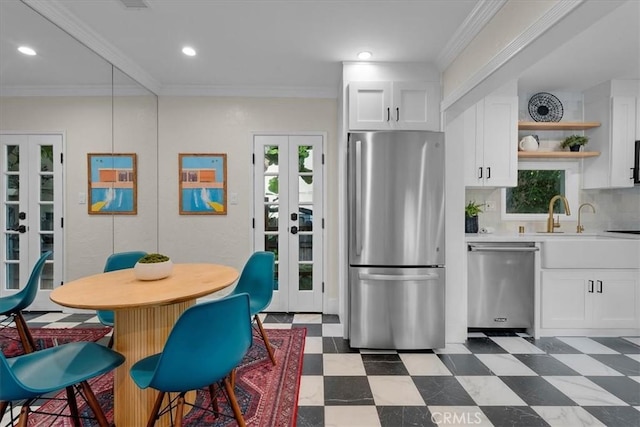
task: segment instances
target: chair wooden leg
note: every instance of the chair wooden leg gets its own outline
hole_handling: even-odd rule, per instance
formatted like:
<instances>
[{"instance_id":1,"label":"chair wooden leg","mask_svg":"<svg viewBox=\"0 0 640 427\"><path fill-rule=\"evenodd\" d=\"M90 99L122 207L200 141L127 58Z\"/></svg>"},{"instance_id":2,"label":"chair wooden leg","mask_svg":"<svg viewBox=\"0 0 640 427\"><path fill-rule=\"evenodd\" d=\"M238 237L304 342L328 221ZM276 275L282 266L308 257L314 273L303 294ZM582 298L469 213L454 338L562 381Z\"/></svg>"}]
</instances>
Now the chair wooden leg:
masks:
<instances>
[{"instance_id":1,"label":"chair wooden leg","mask_svg":"<svg viewBox=\"0 0 640 427\"><path fill-rule=\"evenodd\" d=\"M231 386L230 381L226 378L223 380L228 399L229 399L229 403L232 408L234 415L239 427L246 427L244 419L236 398L234 390Z\"/></svg>"},{"instance_id":2,"label":"chair wooden leg","mask_svg":"<svg viewBox=\"0 0 640 427\"><path fill-rule=\"evenodd\" d=\"M184 393L180 393L177 400L176 413L175 427L182 427L182 421L184 414L184 404L185 402Z\"/></svg>"},{"instance_id":3,"label":"chair wooden leg","mask_svg":"<svg viewBox=\"0 0 640 427\"><path fill-rule=\"evenodd\" d=\"M217 418L217 416L219 412L219 408L218 403L216 397L215 388L215 384L211 384L208 388L209 389L210 399L212 406L212 407L214 414L214 418Z\"/></svg>"},{"instance_id":4,"label":"chair wooden leg","mask_svg":"<svg viewBox=\"0 0 640 427\"><path fill-rule=\"evenodd\" d=\"M156 399L149 418L147 423L147 427L154 427L159 412L161 407L162 401L165 395L165 392L161 391L160 390Z\"/></svg>"},{"instance_id":5,"label":"chair wooden leg","mask_svg":"<svg viewBox=\"0 0 640 427\"><path fill-rule=\"evenodd\" d=\"M7 408L9 403L8 401L0 401L0 420L2 419Z\"/></svg>"},{"instance_id":6,"label":"chair wooden leg","mask_svg":"<svg viewBox=\"0 0 640 427\"><path fill-rule=\"evenodd\" d=\"M264 329L257 313L254 317L258 326L264 342L268 353L273 365L275 366L276 365L276 361L274 353Z\"/></svg>"},{"instance_id":7,"label":"chair wooden leg","mask_svg":"<svg viewBox=\"0 0 640 427\"><path fill-rule=\"evenodd\" d=\"M29 401L25 402L21 409L19 417L18 426L19 427L27 427L29 414L30 410L30 406L31 400L27 400Z\"/></svg>"},{"instance_id":8,"label":"chair wooden leg","mask_svg":"<svg viewBox=\"0 0 640 427\"><path fill-rule=\"evenodd\" d=\"M235 368L231 370L230 376L230 380L232 388L236 389L235 388L236 378L236 370Z\"/></svg>"},{"instance_id":9,"label":"chair wooden leg","mask_svg":"<svg viewBox=\"0 0 640 427\"><path fill-rule=\"evenodd\" d=\"M81 424L79 416L77 402L75 396L75 392L72 386L68 386L70 387L66 387L66 391L67 399L68 404L70 413L70 417L75 427L81 427Z\"/></svg>"},{"instance_id":10,"label":"chair wooden leg","mask_svg":"<svg viewBox=\"0 0 640 427\"><path fill-rule=\"evenodd\" d=\"M14 313L14 323L15 321L17 331L20 337L25 353L30 353L36 350L35 342L30 332L26 322L24 318L20 312Z\"/></svg>"},{"instance_id":11,"label":"chair wooden leg","mask_svg":"<svg viewBox=\"0 0 640 427\"><path fill-rule=\"evenodd\" d=\"M100 427L109 427L109 423L96 397L87 381L82 381L80 385L86 399L87 403L93 412L96 419Z\"/></svg>"}]
</instances>

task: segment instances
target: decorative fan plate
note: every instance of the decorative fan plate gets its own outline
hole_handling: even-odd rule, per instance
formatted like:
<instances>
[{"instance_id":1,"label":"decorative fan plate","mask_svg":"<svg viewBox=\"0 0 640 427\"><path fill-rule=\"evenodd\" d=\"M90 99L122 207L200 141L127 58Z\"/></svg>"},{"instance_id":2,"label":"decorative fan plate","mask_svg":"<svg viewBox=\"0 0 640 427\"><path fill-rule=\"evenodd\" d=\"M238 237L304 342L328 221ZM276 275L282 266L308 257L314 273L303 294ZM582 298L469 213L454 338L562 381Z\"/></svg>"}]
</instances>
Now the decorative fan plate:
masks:
<instances>
[{"instance_id":1,"label":"decorative fan plate","mask_svg":"<svg viewBox=\"0 0 640 427\"><path fill-rule=\"evenodd\" d=\"M563 115L563 108L562 104L558 98L550 93L542 92L533 95L530 99L528 105L529 114L535 122L559 122Z\"/></svg>"}]
</instances>

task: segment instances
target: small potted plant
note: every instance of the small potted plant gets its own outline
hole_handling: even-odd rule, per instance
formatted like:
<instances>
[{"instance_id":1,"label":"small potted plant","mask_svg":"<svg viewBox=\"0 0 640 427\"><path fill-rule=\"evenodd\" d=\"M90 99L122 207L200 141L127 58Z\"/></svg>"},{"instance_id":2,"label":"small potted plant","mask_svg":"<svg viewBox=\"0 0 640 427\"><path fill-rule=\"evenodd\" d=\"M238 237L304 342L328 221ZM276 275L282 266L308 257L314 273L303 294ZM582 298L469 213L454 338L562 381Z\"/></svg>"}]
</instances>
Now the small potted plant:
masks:
<instances>
[{"instance_id":1,"label":"small potted plant","mask_svg":"<svg viewBox=\"0 0 640 427\"><path fill-rule=\"evenodd\" d=\"M588 137L580 135L572 135L565 138L560 145L561 148L566 148L568 147L570 151L574 151L575 152L580 151L580 147L588 142Z\"/></svg>"},{"instance_id":2,"label":"small potted plant","mask_svg":"<svg viewBox=\"0 0 640 427\"><path fill-rule=\"evenodd\" d=\"M173 264L169 257L165 255L157 253L149 253L140 259L134 266L134 274L138 280L158 280L169 276L172 272Z\"/></svg>"},{"instance_id":3,"label":"small potted plant","mask_svg":"<svg viewBox=\"0 0 640 427\"><path fill-rule=\"evenodd\" d=\"M465 207L465 233L478 233L478 214L483 212L481 208L485 204L478 204L474 201L469 201Z\"/></svg>"}]
</instances>

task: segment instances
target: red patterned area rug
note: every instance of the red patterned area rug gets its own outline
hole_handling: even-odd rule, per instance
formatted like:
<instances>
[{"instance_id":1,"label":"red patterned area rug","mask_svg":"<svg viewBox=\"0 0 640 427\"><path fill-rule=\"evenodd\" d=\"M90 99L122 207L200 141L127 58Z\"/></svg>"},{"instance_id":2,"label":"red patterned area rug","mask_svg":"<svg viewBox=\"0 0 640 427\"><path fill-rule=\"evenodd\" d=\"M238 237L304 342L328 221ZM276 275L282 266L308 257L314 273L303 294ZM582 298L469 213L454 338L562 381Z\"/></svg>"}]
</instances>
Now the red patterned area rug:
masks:
<instances>
[{"instance_id":1,"label":"red patterned area rug","mask_svg":"<svg viewBox=\"0 0 640 427\"><path fill-rule=\"evenodd\" d=\"M86 341L97 341L105 336L111 331L110 327L94 327L90 328L29 328L36 344L37 350L71 342ZM0 349L6 357L12 357L25 353L16 329L14 328L6 328L0 330Z\"/></svg>"},{"instance_id":2,"label":"red patterned area rug","mask_svg":"<svg viewBox=\"0 0 640 427\"><path fill-rule=\"evenodd\" d=\"M247 425L255 427L292 427L296 426L298 392L299 390L306 332L306 328L266 329L271 344L275 347L276 366L272 365L261 339L254 337L253 344L237 371L235 393ZM109 421L113 423L113 372L90 381L91 386L105 412ZM214 419L212 413L194 407L186 416L183 425L193 427L205 426L228 427L237 425L233 417L218 416ZM57 418L34 414L30 417L29 426L38 427L50 426L63 427L72 426L70 418ZM44 412L59 412L65 405L59 401L51 400L39 409ZM211 407L208 391L201 390L197 392L196 405L202 407ZM232 416L232 412L225 398L220 396L218 400L219 411ZM81 416L93 417L92 412L80 398L78 402ZM95 420L83 420L83 426L96 426ZM64 398L65 392L60 392L59 397Z\"/></svg>"}]
</instances>

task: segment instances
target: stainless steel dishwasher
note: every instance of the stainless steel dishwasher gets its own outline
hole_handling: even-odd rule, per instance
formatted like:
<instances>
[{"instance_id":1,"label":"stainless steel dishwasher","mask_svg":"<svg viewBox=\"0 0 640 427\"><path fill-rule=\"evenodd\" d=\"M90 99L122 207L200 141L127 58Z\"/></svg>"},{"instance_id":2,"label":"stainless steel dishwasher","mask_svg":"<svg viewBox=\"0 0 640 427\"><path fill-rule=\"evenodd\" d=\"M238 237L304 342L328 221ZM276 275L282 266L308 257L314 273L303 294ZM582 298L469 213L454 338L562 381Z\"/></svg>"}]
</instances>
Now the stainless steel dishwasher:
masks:
<instances>
[{"instance_id":1,"label":"stainless steel dishwasher","mask_svg":"<svg viewBox=\"0 0 640 427\"><path fill-rule=\"evenodd\" d=\"M534 287L535 277L534 273L535 253L538 249L533 242L517 242L477 243L468 243L468 328L529 328L533 326L534 308Z\"/></svg>"}]
</instances>

